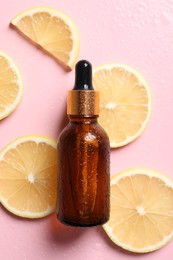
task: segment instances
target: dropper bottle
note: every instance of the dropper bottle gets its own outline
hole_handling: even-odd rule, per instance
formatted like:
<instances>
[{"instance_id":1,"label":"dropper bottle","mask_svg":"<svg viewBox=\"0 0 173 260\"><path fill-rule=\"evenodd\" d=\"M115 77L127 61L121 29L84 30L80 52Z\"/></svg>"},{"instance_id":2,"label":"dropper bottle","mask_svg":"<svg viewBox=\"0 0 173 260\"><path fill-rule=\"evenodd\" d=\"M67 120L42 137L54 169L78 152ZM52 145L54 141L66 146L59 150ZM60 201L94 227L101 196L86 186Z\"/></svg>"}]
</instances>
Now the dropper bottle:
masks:
<instances>
[{"instance_id":1,"label":"dropper bottle","mask_svg":"<svg viewBox=\"0 0 173 260\"><path fill-rule=\"evenodd\" d=\"M60 134L58 142L58 160L59 166L58 177L58 206L57 210L58 218L64 224L75 226L91 226L100 225L105 223L109 220L110 197L110 149L108 136L98 123L97 120L99 113L99 91L94 91L92 83L92 66L87 60L81 60L76 65L75 71L76 75L74 89L68 92L67 108L67 112L69 119L69 123Z\"/></svg>"}]
</instances>

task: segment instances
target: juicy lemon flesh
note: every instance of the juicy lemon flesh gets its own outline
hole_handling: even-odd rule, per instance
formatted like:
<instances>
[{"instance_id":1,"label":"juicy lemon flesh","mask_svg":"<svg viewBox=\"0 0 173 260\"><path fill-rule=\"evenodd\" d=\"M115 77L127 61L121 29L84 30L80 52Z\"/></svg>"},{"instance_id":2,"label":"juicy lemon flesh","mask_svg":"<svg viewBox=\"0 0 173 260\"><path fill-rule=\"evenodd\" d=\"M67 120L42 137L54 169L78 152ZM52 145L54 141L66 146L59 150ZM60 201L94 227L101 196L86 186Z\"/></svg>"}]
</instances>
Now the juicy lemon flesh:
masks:
<instances>
[{"instance_id":1,"label":"juicy lemon flesh","mask_svg":"<svg viewBox=\"0 0 173 260\"><path fill-rule=\"evenodd\" d=\"M111 235L115 237L119 245L132 251L151 251L156 249L166 243L167 239L173 231L173 187L166 186L165 182L157 177L151 177L144 174L136 174L122 178L115 184L111 186L111 213L109 222L107 223L107 227L111 229Z\"/></svg>"},{"instance_id":2,"label":"juicy lemon flesh","mask_svg":"<svg viewBox=\"0 0 173 260\"><path fill-rule=\"evenodd\" d=\"M16 73L12 67L11 66L9 62L4 56L0 55L0 115L4 113L8 108L10 106L14 103L18 94L19 90L18 79Z\"/></svg>"},{"instance_id":3,"label":"juicy lemon flesh","mask_svg":"<svg viewBox=\"0 0 173 260\"><path fill-rule=\"evenodd\" d=\"M134 140L141 132L145 127L149 119L150 109L150 95L148 87L142 82L140 82L138 77L133 73L122 68L115 67L111 69L102 69L95 72L94 77L94 85L96 90L100 90L100 114L99 121L100 123L108 134L110 139L111 146L116 147L124 145Z\"/></svg>"},{"instance_id":4,"label":"juicy lemon flesh","mask_svg":"<svg viewBox=\"0 0 173 260\"><path fill-rule=\"evenodd\" d=\"M7 151L3 158L0 162L0 195L2 203L11 211L17 215L28 214L28 217L33 216L39 214L43 214L50 210L55 210L57 187L57 167L56 158L57 154L56 149L47 144L43 142L37 143L33 141L26 141Z\"/></svg>"},{"instance_id":5,"label":"juicy lemon flesh","mask_svg":"<svg viewBox=\"0 0 173 260\"><path fill-rule=\"evenodd\" d=\"M71 32L70 28L64 22L61 18L53 17L49 14L45 12L40 12L42 13L38 13L31 15L33 16L26 16L21 19L18 23L17 25L19 30L20 30L34 42L41 46L55 57L59 59L65 63L68 63L69 59L69 54L72 49L72 45Z\"/></svg>"}]
</instances>

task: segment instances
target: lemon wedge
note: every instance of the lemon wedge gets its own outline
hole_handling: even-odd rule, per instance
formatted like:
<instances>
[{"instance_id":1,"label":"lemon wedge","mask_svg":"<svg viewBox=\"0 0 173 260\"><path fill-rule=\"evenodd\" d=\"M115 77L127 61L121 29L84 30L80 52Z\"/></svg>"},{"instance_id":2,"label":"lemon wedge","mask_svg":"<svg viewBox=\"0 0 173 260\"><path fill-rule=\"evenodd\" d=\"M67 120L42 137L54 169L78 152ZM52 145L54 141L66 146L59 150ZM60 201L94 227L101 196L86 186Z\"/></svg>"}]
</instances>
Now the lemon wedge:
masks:
<instances>
[{"instance_id":1,"label":"lemon wedge","mask_svg":"<svg viewBox=\"0 0 173 260\"><path fill-rule=\"evenodd\" d=\"M35 7L37 8L28 9L20 13L13 18L11 22L11 26L17 30L34 44L52 56L68 70L72 69L76 63L78 56L80 43L79 38L79 34L77 30L76 26L72 20L68 16L62 12L52 8L44 7Z\"/></svg>"}]
</instances>

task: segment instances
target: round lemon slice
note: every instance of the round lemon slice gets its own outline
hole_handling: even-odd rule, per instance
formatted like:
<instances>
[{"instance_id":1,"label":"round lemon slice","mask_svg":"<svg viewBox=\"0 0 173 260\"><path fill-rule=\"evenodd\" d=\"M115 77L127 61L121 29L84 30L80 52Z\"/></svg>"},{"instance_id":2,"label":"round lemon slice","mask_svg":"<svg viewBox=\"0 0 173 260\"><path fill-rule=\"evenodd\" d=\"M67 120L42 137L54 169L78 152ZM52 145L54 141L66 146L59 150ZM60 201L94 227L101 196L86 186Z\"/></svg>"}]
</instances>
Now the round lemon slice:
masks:
<instances>
[{"instance_id":1,"label":"round lemon slice","mask_svg":"<svg viewBox=\"0 0 173 260\"><path fill-rule=\"evenodd\" d=\"M18 216L30 218L38 218L46 216L55 211L57 192L57 155L56 142L48 137L31 136L27 136L18 139L6 146L0 153L0 200L6 209Z\"/></svg>"},{"instance_id":2,"label":"round lemon slice","mask_svg":"<svg viewBox=\"0 0 173 260\"><path fill-rule=\"evenodd\" d=\"M148 123L151 115L151 92L149 87L147 83L141 75L136 71L130 67L126 65L120 64L106 64L95 68L93 75L93 82L95 90L100 91L100 114L99 121L102 126L106 131L109 136L110 140L110 144L112 148L117 147L123 146L133 141L142 134Z\"/></svg>"},{"instance_id":3,"label":"round lemon slice","mask_svg":"<svg viewBox=\"0 0 173 260\"><path fill-rule=\"evenodd\" d=\"M12 113L15 110L19 103L23 95L23 84L22 77L19 70L17 66L14 62L6 53L2 52L0 52L0 120L6 117Z\"/></svg>"},{"instance_id":4,"label":"round lemon slice","mask_svg":"<svg viewBox=\"0 0 173 260\"><path fill-rule=\"evenodd\" d=\"M163 175L148 169L132 169L123 172L112 177L111 184L111 210L110 219L104 226L105 231L114 243L127 250L134 252L142 253L156 250L162 247L172 239L173 235L173 183Z\"/></svg>"}]
</instances>

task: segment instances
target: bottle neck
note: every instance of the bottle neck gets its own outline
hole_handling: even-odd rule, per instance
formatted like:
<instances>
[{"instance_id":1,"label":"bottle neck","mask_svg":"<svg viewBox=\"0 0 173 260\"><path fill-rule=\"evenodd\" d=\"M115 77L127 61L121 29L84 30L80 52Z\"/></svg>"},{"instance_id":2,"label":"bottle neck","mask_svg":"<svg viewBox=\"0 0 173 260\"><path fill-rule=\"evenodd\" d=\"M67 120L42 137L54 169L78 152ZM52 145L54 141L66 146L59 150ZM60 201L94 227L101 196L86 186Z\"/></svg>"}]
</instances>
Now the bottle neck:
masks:
<instances>
[{"instance_id":1,"label":"bottle neck","mask_svg":"<svg viewBox=\"0 0 173 260\"><path fill-rule=\"evenodd\" d=\"M71 123L87 123L85 124L96 123L97 121L98 115L97 115L90 117L78 116L72 115L70 115L68 116Z\"/></svg>"}]
</instances>

